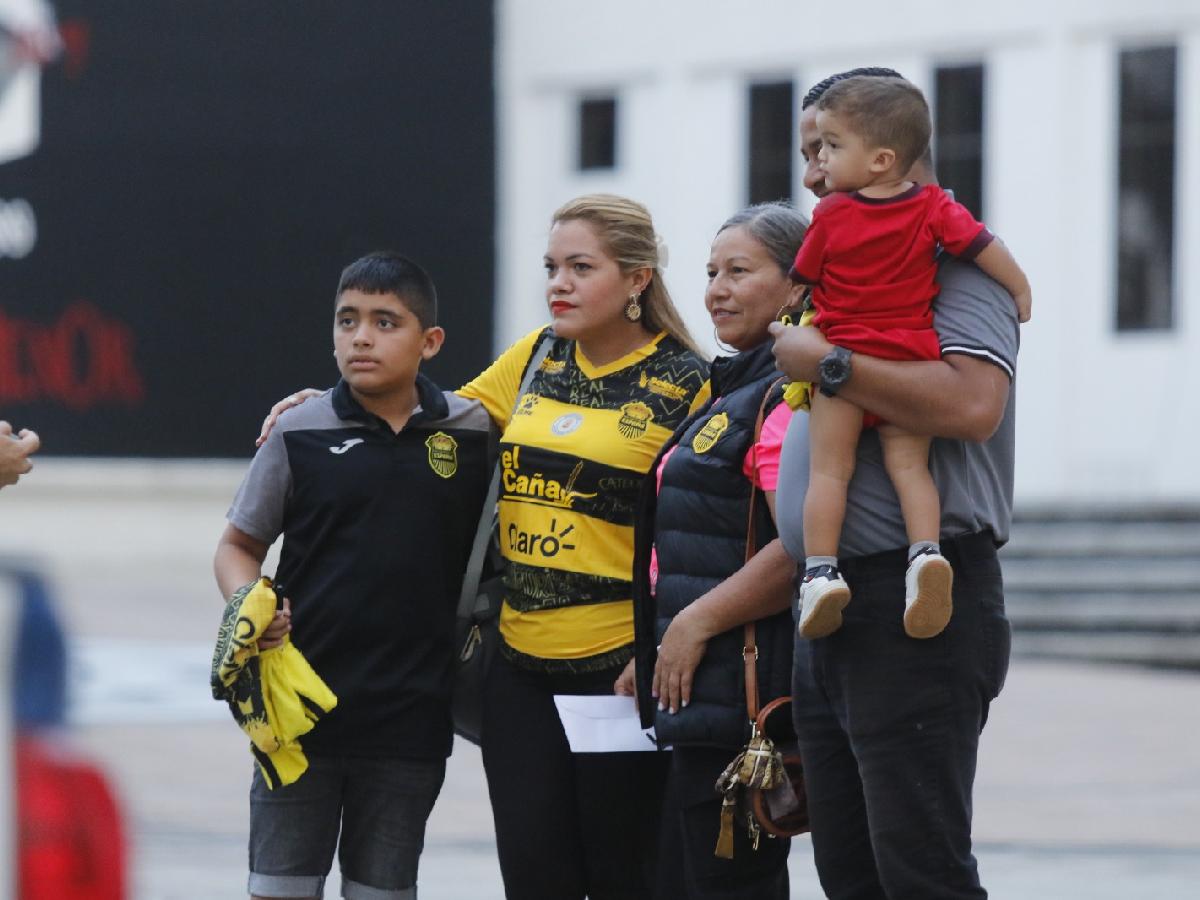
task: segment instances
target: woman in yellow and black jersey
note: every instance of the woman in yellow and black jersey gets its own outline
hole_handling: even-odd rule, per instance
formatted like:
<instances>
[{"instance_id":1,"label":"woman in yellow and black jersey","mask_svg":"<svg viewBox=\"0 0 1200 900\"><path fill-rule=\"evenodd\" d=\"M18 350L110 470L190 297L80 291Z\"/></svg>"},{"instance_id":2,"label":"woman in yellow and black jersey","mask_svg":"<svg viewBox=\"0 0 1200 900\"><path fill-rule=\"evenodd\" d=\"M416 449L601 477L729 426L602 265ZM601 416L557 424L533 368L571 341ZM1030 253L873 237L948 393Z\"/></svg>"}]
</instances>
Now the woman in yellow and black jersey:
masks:
<instances>
[{"instance_id":1,"label":"woman in yellow and black jersey","mask_svg":"<svg viewBox=\"0 0 1200 900\"><path fill-rule=\"evenodd\" d=\"M555 694L608 694L633 652L632 564L634 514L640 483L664 442L691 411L708 399L707 365L687 333L662 280L659 247L649 213L637 203L607 194L575 199L554 213L545 259L551 326L526 335L458 393L481 401L501 428L500 543L508 563L505 602L499 623L504 647L487 680L482 741L506 896L566 900L645 897L650 895L666 753L642 752L571 754L554 701ZM551 340L549 351L518 405L516 393L535 347Z\"/></svg>"},{"instance_id":2,"label":"woman in yellow and black jersey","mask_svg":"<svg viewBox=\"0 0 1200 900\"><path fill-rule=\"evenodd\" d=\"M594 366L578 340L558 337L548 328L531 333L513 345L493 366L459 392L482 401L504 430L500 450L501 478L499 537L508 564L506 602L499 622L508 656L526 668L547 672L587 672L613 668L629 660L633 633L630 577L633 516L639 482L660 448L685 417L705 382L707 368L694 352L665 331L638 337L645 343L611 362ZM513 394L535 347L542 340L552 340L551 348L518 407Z\"/></svg>"}]
</instances>

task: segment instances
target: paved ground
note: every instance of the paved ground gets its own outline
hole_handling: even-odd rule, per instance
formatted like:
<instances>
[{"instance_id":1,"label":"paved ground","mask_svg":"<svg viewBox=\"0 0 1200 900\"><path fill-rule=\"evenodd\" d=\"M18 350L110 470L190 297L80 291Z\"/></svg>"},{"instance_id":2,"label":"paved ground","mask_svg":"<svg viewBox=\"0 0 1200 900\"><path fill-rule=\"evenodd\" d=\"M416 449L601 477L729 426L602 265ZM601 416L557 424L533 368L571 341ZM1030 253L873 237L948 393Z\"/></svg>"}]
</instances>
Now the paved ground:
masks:
<instances>
[{"instance_id":1,"label":"paved ground","mask_svg":"<svg viewBox=\"0 0 1200 900\"><path fill-rule=\"evenodd\" d=\"M1200 765L1196 751L1200 680L1160 674L1024 662L1016 664L988 728L977 789L976 831L981 868L995 898L1031 898L1179 898L1191 896L1200 874ZM160 716L127 715L129 719L158 718L159 722L100 722L79 728L79 740L107 764L123 791L134 832L138 900L184 900L240 897L245 861L245 790L250 768L241 737L219 708L199 721L176 721L194 707L182 687L160 682L143 710L176 692L180 709L163 708ZM452 758L446 787L431 821L420 886L424 900L501 897L492 831L477 749L461 744ZM798 840L791 855L795 898L820 898L806 840ZM139 702L127 697L116 704L92 691L81 716L110 720L121 705L132 711ZM188 651L202 661L207 646L172 647L181 661Z\"/></svg>"},{"instance_id":2,"label":"paved ground","mask_svg":"<svg viewBox=\"0 0 1200 900\"><path fill-rule=\"evenodd\" d=\"M240 733L206 694L208 660L219 604L207 563L237 477L230 467L164 468L46 465L44 480L4 491L0 547L40 558L52 575L72 640L76 694L74 738L103 763L119 785L133 841L134 900L230 900L244 896L246 789L251 765ZM991 895L1002 900L1142 900L1195 897L1200 869L1200 676L1016 660L985 734L976 794L976 848ZM456 748L443 794L431 820L421 879L422 900L485 900L502 897L478 752L468 745ZM820 898L807 840L797 840L792 850L793 898ZM333 878L326 896L338 896Z\"/></svg>"}]
</instances>

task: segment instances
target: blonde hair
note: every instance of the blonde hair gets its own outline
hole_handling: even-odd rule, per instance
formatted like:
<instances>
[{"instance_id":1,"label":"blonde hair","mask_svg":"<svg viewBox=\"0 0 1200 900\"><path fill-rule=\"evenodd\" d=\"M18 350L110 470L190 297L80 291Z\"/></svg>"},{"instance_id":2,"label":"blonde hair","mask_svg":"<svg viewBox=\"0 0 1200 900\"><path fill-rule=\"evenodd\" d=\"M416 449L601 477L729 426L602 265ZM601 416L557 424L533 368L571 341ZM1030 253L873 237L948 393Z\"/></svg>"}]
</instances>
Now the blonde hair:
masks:
<instances>
[{"instance_id":1,"label":"blonde hair","mask_svg":"<svg viewBox=\"0 0 1200 900\"><path fill-rule=\"evenodd\" d=\"M702 355L672 300L662 275L659 244L650 213L644 206L630 199L610 194L592 194L575 198L556 210L552 217L552 226L562 222L579 220L590 224L624 275L641 268L651 268L651 278L641 295L643 313L641 322L652 334L664 330L689 350Z\"/></svg>"}]
</instances>

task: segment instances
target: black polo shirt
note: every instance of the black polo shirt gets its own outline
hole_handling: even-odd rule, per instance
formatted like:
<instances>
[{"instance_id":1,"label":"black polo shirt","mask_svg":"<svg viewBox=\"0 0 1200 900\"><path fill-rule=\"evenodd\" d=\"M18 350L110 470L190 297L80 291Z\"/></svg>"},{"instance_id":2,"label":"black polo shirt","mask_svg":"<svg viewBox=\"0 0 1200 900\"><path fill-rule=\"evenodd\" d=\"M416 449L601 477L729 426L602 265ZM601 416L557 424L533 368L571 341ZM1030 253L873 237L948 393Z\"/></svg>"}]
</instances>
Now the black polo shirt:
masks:
<instances>
[{"instance_id":1,"label":"black polo shirt","mask_svg":"<svg viewBox=\"0 0 1200 900\"><path fill-rule=\"evenodd\" d=\"M269 544L282 534L284 539L276 578L277 588L292 604L292 641L338 697L338 706L300 741L305 753L439 758L449 754L452 737L449 709L454 615L463 575L487 487L490 418L480 404L439 390L429 379L418 376L419 406L400 433L356 402L345 382L285 413L255 457L227 516L233 526Z\"/></svg>"}]
</instances>

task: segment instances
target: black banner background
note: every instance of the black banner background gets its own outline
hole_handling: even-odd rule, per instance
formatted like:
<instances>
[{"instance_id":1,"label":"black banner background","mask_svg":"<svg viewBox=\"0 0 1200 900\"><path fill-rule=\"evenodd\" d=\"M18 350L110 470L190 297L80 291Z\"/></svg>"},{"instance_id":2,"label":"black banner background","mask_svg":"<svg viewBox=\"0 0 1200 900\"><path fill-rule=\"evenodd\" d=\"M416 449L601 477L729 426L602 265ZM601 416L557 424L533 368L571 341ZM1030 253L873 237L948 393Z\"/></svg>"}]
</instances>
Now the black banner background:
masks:
<instances>
[{"instance_id":1,"label":"black banner background","mask_svg":"<svg viewBox=\"0 0 1200 900\"><path fill-rule=\"evenodd\" d=\"M37 246L22 258L0 256L0 418L39 431L46 455L157 456L248 456L262 415L273 401L299 386L329 386L337 377L331 351L333 292L342 266L368 250L388 247L409 254L429 269L439 287L448 345L427 371L447 388L463 382L488 362L492 327L494 184L491 3L478 0L451 3L401 2L96 2L55 2L60 27L74 39L41 73L41 144L30 156L0 164L0 199L25 201L37 216Z\"/></svg>"}]
</instances>

